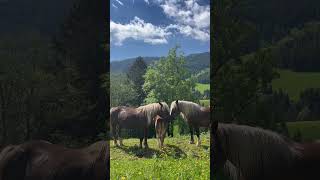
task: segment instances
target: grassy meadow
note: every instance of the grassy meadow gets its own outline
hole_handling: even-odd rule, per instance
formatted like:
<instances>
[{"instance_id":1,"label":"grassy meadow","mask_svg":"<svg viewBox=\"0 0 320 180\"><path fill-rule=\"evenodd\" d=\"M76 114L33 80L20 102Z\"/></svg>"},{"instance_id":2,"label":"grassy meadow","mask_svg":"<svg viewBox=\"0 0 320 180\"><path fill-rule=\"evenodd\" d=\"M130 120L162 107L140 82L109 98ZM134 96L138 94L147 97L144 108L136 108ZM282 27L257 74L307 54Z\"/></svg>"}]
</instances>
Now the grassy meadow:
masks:
<instances>
[{"instance_id":1,"label":"grassy meadow","mask_svg":"<svg viewBox=\"0 0 320 180\"><path fill-rule=\"evenodd\" d=\"M200 92L202 94L204 93L204 91L209 90L210 90L210 84L205 84L197 83L196 86L196 90ZM210 104L210 100L208 99L204 99L206 100L198 100L200 101L200 105L205 106L209 106Z\"/></svg>"},{"instance_id":2,"label":"grassy meadow","mask_svg":"<svg viewBox=\"0 0 320 180\"><path fill-rule=\"evenodd\" d=\"M302 72L295 72L288 70L279 70L280 78L278 79L273 80L272 85L273 89L282 89L287 92L291 99L295 101L299 99L299 96L300 92L307 88L320 88L320 73Z\"/></svg>"},{"instance_id":3,"label":"grassy meadow","mask_svg":"<svg viewBox=\"0 0 320 180\"><path fill-rule=\"evenodd\" d=\"M196 83L196 87L195 87L197 91L198 91L203 94L205 90L210 90L210 84L208 84Z\"/></svg>"},{"instance_id":4,"label":"grassy meadow","mask_svg":"<svg viewBox=\"0 0 320 180\"><path fill-rule=\"evenodd\" d=\"M186 135L182 136L178 136L171 138L166 138L164 142L165 146L162 151L158 148L156 138L148 139L149 149L147 150L138 148L139 139L123 139L124 147L115 147L112 142L110 148L111 170L110 174L112 180L124 180L128 179L141 180L150 180L157 179L172 180L170 179L179 180L191 179L194 180L210 180L210 149L209 134L207 133L202 135L202 143L201 147L198 147L194 144L188 144L190 136Z\"/></svg>"},{"instance_id":5,"label":"grassy meadow","mask_svg":"<svg viewBox=\"0 0 320 180\"><path fill-rule=\"evenodd\" d=\"M288 132L289 130L290 137L293 137L295 133L299 130L301 133L302 140L307 141L311 141L316 139L320 139L320 121L300 121L298 122L287 122Z\"/></svg>"}]
</instances>

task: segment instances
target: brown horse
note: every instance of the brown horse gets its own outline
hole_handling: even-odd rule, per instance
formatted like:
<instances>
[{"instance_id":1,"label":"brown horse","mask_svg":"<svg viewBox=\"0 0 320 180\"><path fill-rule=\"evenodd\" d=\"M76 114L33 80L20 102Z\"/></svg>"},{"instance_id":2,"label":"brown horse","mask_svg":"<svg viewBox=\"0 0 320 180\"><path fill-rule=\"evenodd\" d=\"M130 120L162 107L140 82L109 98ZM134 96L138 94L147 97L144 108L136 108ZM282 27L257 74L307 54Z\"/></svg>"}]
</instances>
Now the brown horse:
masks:
<instances>
[{"instance_id":1,"label":"brown horse","mask_svg":"<svg viewBox=\"0 0 320 180\"><path fill-rule=\"evenodd\" d=\"M241 125L230 124L226 124L214 122L211 136L212 140L213 171L215 172L220 169L230 178L236 180L270 180L293 180L306 179L311 180L320 179L320 142L306 143L297 143L274 132L259 128Z\"/></svg>"},{"instance_id":2,"label":"brown horse","mask_svg":"<svg viewBox=\"0 0 320 180\"><path fill-rule=\"evenodd\" d=\"M209 127L210 121L210 108L208 107L203 107L195 103L189 101L185 101L178 100L171 102L170 111L170 115L174 117L175 117L180 114L189 126L191 138L190 140L190 144L194 144L193 132L195 129L198 140L197 145L198 146L202 145L201 144L199 127Z\"/></svg>"},{"instance_id":3,"label":"brown horse","mask_svg":"<svg viewBox=\"0 0 320 180\"><path fill-rule=\"evenodd\" d=\"M142 148L142 142L144 138L144 144L145 148L148 148L147 140L148 134L148 129L150 125L154 124L153 119L158 115L165 117L169 116L169 109L168 105L164 102L160 102L158 103L154 103L143 106L136 108L127 107L123 106L111 108L110 111L110 121L111 129L114 140L114 144L118 146L117 140L119 139L120 144L118 145L122 146L122 140L120 136L121 130L122 128L129 129L137 129L144 130L144 136L140 138L140 148Z\"/></svg>"},{"instance_id":4,"label":"brown horse","mask_svg":"<svg viewBox=\"0 0 320 180\"><path fill-rule=\"evenodd\" d=\"M93 144L88 147L80 149L72 149L59 145L52 144L46 141L31 141L18 145L9 145L2 150L0 154L0 180L68 180L72 179L81 180L105 180L107 177L107 166L109 159L109 143L105 141L101 141Z\"/></svg>"},{"instance_id":5,"label":"brown horse","mask_svg":"<svg viewBox=\"0 0 320 180\"><path fill-rule=\"evenodd\" d=\"M169 122L172 120L170 115L166 118L162 118L162 117L158 115L154 118L156 134L158 142L159 149L163 147L164 139L166 135L166 133L168 126Z\"/></svg>"}]
</instances>

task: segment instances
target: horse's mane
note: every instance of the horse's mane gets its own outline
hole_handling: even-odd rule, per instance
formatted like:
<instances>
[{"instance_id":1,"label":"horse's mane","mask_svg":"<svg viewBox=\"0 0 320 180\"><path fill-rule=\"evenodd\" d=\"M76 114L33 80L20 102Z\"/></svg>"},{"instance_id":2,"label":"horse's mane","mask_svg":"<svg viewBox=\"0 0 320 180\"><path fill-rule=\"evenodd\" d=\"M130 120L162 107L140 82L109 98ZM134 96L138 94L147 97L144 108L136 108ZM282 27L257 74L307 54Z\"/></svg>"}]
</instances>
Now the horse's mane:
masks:
<instances>
[{"instance_id":1,"label":"horse's mane","mask_svg":"<svg viewBox=\"0 0 320 180\"><path fill-rule=\"evenodd\" d=\"M178 105L180 110L186 118L193 116L197 116L200 112L201 110L201 106L193 102L187 101L178 100ZM173 101L171 104L170 109L170 113L171 115L172 110L178 108L176 102L177 101Z\"/></svg>"},{"instance_id":2,"label":"horse's mane","mask_svg":"<svg viewBox=\"0 0 320 180\"><path fill-rule=\"evenodd\" d=\"M159 113L163 110L161 109L164 109L164 111L168 112L169 115L169 107L166 102L162 102L160 103L164 106L163 107L158 103L153 103L138 107L137 110L140 111L146 116L148 120L148 124L150 124L155 116L160 114Z\"/></svg>"},{"instance_id":3,"label":"horse's mane","mask_svg":"<svg viewBox=\"0 0 320 180\"><path fill-rule=\"evenodd\" d=\"M238 167L240 171L243 176L249 179L254 178L258 178L257 176L274 173L275 169L279 170L283 168L288 168L292 165L296 158L300 156L299 150L299 146L290 140L276 133L271 131L258 128L241 125L219 123L218 129L218 133L219 139L224 150L228 158L234 165ZM228 171L233 171L237 169L232 168ZM230 172L230 174L237 174L234 172Z\"/></svg>"}]
</instances>

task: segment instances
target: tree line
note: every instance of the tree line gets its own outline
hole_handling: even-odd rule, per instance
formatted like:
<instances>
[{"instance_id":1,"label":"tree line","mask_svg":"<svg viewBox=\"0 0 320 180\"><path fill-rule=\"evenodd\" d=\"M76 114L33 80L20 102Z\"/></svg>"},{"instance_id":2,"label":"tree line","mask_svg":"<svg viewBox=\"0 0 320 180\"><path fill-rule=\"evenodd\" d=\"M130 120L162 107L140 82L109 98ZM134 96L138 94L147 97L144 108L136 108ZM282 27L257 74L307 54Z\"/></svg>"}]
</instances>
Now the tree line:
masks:
<instances>
[{"instance_id":1,"label":"tree line","mask_svg":"<svg viewBox=\"0 0 320 180\"><path fill-rule=\"evenodd\" d=\"M0 125L0 142L1 146L14 143L20 143L32 139L44 139L52 142L69 144L74 146L86 144L102 137L106 130L105 121L108 96L104 88L102 88L103 78L107 72L107 61L103 61L106 53L104 38L106 33L106 25L100 25L105 16L100 9L105 3L98 1L94 3L86 0L80 0L74 4L61 27L59 33L53 34L48 34L35 30L24 29L15 33L1 34L0 51Z\"/></svg>"}]
</instances>

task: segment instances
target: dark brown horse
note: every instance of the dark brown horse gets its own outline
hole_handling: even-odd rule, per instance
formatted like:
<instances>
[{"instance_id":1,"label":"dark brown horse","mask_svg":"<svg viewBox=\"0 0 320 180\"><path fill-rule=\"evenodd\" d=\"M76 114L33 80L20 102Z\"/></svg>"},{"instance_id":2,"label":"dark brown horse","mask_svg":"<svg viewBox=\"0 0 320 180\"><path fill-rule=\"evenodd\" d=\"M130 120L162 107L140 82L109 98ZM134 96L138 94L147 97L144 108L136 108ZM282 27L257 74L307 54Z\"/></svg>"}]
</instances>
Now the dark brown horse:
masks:
<instances>
[{"instance_id":1,"label":"dark brown horse","mask_svg":"<svg viewBox=\"0 0 320 180\"><path fill-rule=\"evenodd\" d=\"M144 144L145 148L148 148L147 140L148 134L148 130L149 126L154 124L153 119L158 115L165 117L169 116L169 109L168 105L164 102L154 103L143 106L136 108L127 107L123 106L118 107L114 107L110 109L110 123L111 127L112 135L114 139L114 144L122 146L122 140L120 136L121 130L122 128L127 129L139 129L144 131L144 136L140 138L140 148L142 148L142 142L144 138ZM116 142L119 138L119 144Z\"/></svg>"},{"instance_id":2,"label":"dark brown horse","mask_svg":"<svg viewBox=\"0 0 320 180\"><path fill-rule=\"evenodd\" d=\"M17 145L9 145L2 150L0 154L0 180L69 180L73 179L78 180L105 180L107 177L107 166L109 159L109 143L105 141L101 141L93 144L88 147L80 149L72 149L59 145L52 144L46 141L32 141Z\"/></svg>"},{"instance_id":3,"label":"dark brown horse","mask_svg":"<svg viewBox=\"0 0 320 180\"><path fill-rule=\"evenodd\" d=\"M197 146L200 146L201 144L199 127L204 127L208 128L210 123L210 107L203 107L195 103L189 101L185 101L177 100L171 103L170 110L170 115L174 117L178 116L180 114L189 126L191 138L190 140L190 144L194 144L193 131L195 130L196 134L198 138Z\"/></svg>"},{"instance_id":4,"label":"dark brown horse","mask_svg":"<svg viewBox=\"0 0 320 180\"><path fill-rule=\"evenodd\" d=\"M163 147L164 139L166 135L166 133L168 126L169 122L172 120L171 117L172 116L165 117L167 118L162 118L161 116L157 115L154 119L155 125L155 129L158 142L159 149Z\"/></svg>"},{"instance_id":5,"label":"dark brown horse","mask_svg":"<svg viewBox=\"0 0 320 180\"><path fill-rule=\"evenodd\" d=\"M213 165L211 170L215 172L220 169L230 178L236 180L270 180L297 180L304 179L313 180L320 179L320 142L306 143L297 143L274 132L259 128L241 125L229 124L225 124L214 122L211 136L212 147Z\"/></svg>"}]
</instances>

